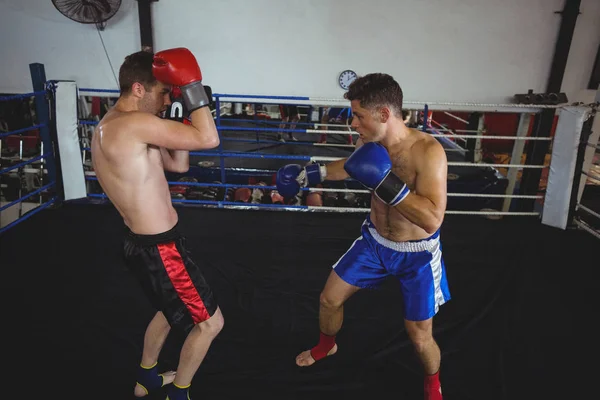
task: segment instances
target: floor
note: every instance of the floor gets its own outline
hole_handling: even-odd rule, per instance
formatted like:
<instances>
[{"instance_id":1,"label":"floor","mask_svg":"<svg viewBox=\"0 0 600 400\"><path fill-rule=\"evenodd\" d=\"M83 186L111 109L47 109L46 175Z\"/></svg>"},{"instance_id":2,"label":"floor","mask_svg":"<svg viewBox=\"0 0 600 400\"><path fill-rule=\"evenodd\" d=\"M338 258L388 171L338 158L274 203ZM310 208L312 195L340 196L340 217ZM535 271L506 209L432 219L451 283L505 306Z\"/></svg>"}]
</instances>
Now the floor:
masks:
<instances>
[{"instance_id":1,"label":"floor","mask_svg":"<svg viewBox=\"0 0 600 400\"><path fill-rule=\"evenodd\" d=\"M212 284L225 318L225 325L192 383L192 400L263 398L274 399L422 399L422 376L402 323L402 300L397 283L390 279L378 290L360 291L346 303L344 325L338 336L339 353L308 368L297 368L293 359L300 352L313 346L318 338L318 297L331 267L357 237L364 214L349 214L238 210L179 207L180 223L187 234L190 250ZM445 400L484 400L566 398L590 398L597 392L595 359L599 349L594 320L598 309L598 240L583 231L557 229L542 225L536 217L506 217L497 221L475 216L448 215L441 231L452 300L442 307L434 322L435 336L442 351L441 378ZM68 204L43 211L0 236L0 260L3 276L5 351L2 361L8 372L5 388L26 398L97 399L133 399L134 373L139 362L144 330L153 313L132 277L124 270L121 258L122 222L110 205ZM173 368L177 362L181 337L168 338L160 362L163 368ZM161 393L147 399L162 399Z\"/></svg>"}]
</instances>

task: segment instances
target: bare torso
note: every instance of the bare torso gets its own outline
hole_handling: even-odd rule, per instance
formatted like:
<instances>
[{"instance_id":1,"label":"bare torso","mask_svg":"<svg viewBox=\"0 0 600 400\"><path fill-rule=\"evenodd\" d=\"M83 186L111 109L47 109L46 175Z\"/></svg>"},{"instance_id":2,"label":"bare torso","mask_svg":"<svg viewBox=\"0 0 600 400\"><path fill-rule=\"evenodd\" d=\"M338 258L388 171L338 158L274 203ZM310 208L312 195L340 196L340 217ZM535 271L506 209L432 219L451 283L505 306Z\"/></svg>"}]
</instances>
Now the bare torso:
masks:
<instances>
[{"instance_id":1,"label":"bare torso","mask_svg":"<svg viewBox=\"0 0 600 400\"><path fill-rule=\"evenodd\" d=\"M405 241L423 239L432 236L425 230L411 222L400 213L399 211L383 202L373 193L371 200L371 210L370 217L378 232L384 237L393 241ZM417 176L417 170L416 161L418 160L419 154L423 153L426 141L435 140L435 139L415 129L410 129L411 135L404 141L396 145L388 150L392 161L393 171L397 176L405 182L411 191L415 191L415 184Z\"/></svg>"},{"instance_id":2,"label":"bare torso","mask_svg":"<svg viewBox=\"0 0 600 400\"><path fill-rule=\"evenodd\" d=\"M125 224L134 232L140 234L158 234L169 230L177 223L178 217L172 203L168 184L164 172L162 157L159 148L136 140L132 130L135 125L135 115L114 110L108 112L98 125L93 136L91 146L93 166L98 180L104 191L123 218Z\"/></svg>"}]
</instances>

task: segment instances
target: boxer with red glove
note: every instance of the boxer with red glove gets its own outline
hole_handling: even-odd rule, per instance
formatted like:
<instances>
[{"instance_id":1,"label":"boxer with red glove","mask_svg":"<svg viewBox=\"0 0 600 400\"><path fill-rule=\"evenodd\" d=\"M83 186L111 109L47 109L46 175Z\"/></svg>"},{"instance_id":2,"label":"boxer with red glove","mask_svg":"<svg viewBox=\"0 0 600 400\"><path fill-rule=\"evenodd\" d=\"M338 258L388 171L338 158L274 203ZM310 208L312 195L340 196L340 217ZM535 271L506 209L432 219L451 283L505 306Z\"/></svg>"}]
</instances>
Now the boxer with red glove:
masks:
<instances>
[{"instance_id":1,"label":"boxer with red glove","mask_svg":"<svg viewBox=\"0 0 600 400\"><path fill-rule=\"evenodd\" d=\"M410 191L406 184L392 171L392 162L386 149L383 145L375 142L369 142L358 148L345 162L344 168L349 175L369 189L375 192L376 196L384 202L392 206L396 206L406 198Z\"/></svg>"},{"instance_id":2,"label":"boxer with red glove","mask_svg":"<svg viewBox=\"0 0 600 400\"><path fill-rule=\"evenodd\" d=\"M283 167L278 170L276 178L276 184L278 192L286 199L292 198L298 194L302 188L316 185L324 181L327 176L327 169L325 165L314 163L303 167L297 164L290 164Z\"/></svg>"},{"instance_id":3,"label":"boxer with red glove","mask_svg":"<svg viewBox=\"0 0 600 400\"><path fill-rule=\"evenodd\" d=\"M209 105L210 100L202 83L202 74L195 57L187 48L174 48L158 52L154 55L153 70L153 75L161 82L178 87L181 91L185 107L190 113L198 109Z\"/></svg>"},{"instance_id":4,"label":"boxer with red glove","mask_svg":"<svg viewBox=\"0 0 600 400\"><path fill-rule=\"evenodd\" d=\"M209 108L209 98L202 84L202 74L194 56L186 49L178 48L155 53L140 51L128 55L119 69L120 96L114 106L110 108L97 125L98 135L93 135L91 144L93 167L101 187L120 213L127 228L123 240L125 266L141 285L156 313L146 328L136 384L133 389L135 397L144 397L164 386L170 400L188 400L191 382L212 342L222 328L224 319L212 290L203 274L202 264L195 262L186 250L183 230L178 227L179 215L169 198L176 187L170 188L165 172L186 173L190 168L189 151L213 148L219 145L219 136ZM179 332L185 339L176 371L164 371L156 364L168 334L171 330ZM185 285L194 289L192 298L174 288L175 281L171 279L174 273L179 277L184 277ZM168 247L173 262L166 266L161 257L161 250ZM181 89L181 99L173 103L169 93ZM186 110L190 111L191 124L179 123L185 120ZM169 107L166 118L157 117Z\"/></svg>"}]
</instances>

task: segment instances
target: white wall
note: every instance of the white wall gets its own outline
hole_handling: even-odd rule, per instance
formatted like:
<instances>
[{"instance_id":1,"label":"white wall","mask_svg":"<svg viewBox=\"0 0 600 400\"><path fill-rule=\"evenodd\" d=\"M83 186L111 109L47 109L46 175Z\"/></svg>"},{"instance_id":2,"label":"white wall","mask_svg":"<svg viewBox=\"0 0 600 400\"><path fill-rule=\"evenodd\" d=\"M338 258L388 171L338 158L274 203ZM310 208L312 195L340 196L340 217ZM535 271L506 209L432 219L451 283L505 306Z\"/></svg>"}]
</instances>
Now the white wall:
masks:
<instances>
[{"instance_id":1,"label":"white wall","mask_svg":"<svg viewBox=\"0 0 600 400\"><path fill-rule=\"evenodd\" d=\"M180 46L189 47L197 56L207 83L218 93L289 95L340 98L344 92L337 85L337 74L348 67L360 74L378 71L393 74L404 88L406 100L499 103L511 102L512 94L545 89L561 17L554 12L561 10L564 0L374 0L368 2L362 0L161 0L153 5L155 50ZM93 25L78 24L61 15L48 0L0 0L0 55L0 92L31 92L28 64L34 62L46 64L47 79L74 79L81 87L113 88L117 86L98 34ZM600 37L600 0L583 0L562 89L571 100L592 101L595 93L586 89ZM124 0L121 9L102 34L116 74L124 56L140 49L137 0Z\"/></svg>"}]
</instances>

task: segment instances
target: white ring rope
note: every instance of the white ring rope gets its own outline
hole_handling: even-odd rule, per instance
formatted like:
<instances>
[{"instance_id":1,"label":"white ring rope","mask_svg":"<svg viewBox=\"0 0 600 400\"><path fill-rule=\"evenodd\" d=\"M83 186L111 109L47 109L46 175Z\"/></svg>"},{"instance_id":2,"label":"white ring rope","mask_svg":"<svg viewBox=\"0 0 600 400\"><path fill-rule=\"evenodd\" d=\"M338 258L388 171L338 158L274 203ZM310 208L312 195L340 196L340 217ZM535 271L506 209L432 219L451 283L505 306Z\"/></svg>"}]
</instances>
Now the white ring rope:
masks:
<instances>
[{"instance_id":1,"label":"white ring rope","mask_svg":"<svg viewBox=\"0 0 600 400\"><path fill-rule=\"evenodd\" d=\"M600 219L600 214L599 214L585 206L581 205L583 204L578 204L576 209L580 209L599 219Z\"/></svg>"},{"instance_id":2,"label":"white ring rope","mask_svg":"<svg viewBox=\"0 0 600 400\"><path fill-rule=\"evenodd\" d=\"M510 136L501 136L479 135L464 135L454 134L450 135L444 134L430 134L431 136L436 137L468 138L487 139L491 139L514 140L532 140L551 141L553 138L543 137L532 137Z\"/></svg>"},{"instance_id":3,"label":"white ring rope","mask_svg":"<svg viewBox=\"0 0 600 400\"><path fill-rule=\"evenodd\" d=\"M313 143L314 146L318 146L333 147L339 147L350 148L354 148L355 146L356 145L344 144L340 144L322 143Z\"/></svg>"},{"instance_id":4,"label":"white ring rope","mask_svg":"<svg viewBox=\"0 0 600 400\"><path fill-rule=\"evenodd\" d=\"M451 102L425 101L403 101L404 105L417 105L417 108L406 107L406 109L422 111L425 105L432 111L442 110L442 107L449 107L445 110L452 110L453 107L464 109L454 111L465 111L464 108L474 111L482 111L485 109L492 109L498 112L526 112L535 113L542 109L556 109L568 106L570 105L566 103L555 105L529 104L500 103ZM342 98L326 98L312 97L303 99L285 98L264 98L259 95L244 95L243 98L233 94L229 96L225 95L219 95L218 100L228 102L246 102L266 104L287 104L317 106L340 106L349 107L351 103L347 100ZM589 105L576 105L580 107L589 107Z\"/></svg>"},{"instance_id":5,"label":"white ring rope","mask_svg":"<svg viewBox=\"0 0 600 400\"><path fill-rule=\"evenodd\" d=\"M574 221L578 226L594 236L599 239L600 239L600 232L599 232L593 228L583 221L576 219Z\"/></svg>"},{"instance_id":6,"label":"white ring rope","mask_svg":"<svg viewBox=\"0 0 600 400\"><path fill-rule=\"evenodd\" d=\"M475 107L479 106L481 107L514 108L553 109L559 108L569 105L565 103L556 105L525 104L513 103L488 103L458 102L452 102L420 101L403 101L403 104L421 104L431 106L448 106L471 107Z\"/></svg>"},{"instance_id":7,"label":"white ring rope","mask_svg":"<svg viewBox=\"0 0 600 400\"><path fill-rule=\"evenodd\" d=\"M541 195L517 195L495 194L488 194L466 193L447 193L447 197L469 197L492 198L511 198L534 199L540 199L544 197ZM367 194L372 192L370 190L362 189L348 189L326 188L314 188L312 187L307 189L310 192L330 192L353 193L363 193Z\"/></svg>"},{"instance_id":8,"label":"white ring rope","mask_svg":"<svg viewBox=\"0 0 600 400\"><path fill-rule=\"evenodd\" d=\"M495 164L481 163L459 162L447 162L448 166L463 166L485 168L485 167L506 168L539 168L541 169L549 167L545 165L534 165L512 164ZM311 157L311 161L316 161L314 162L323 161L336 161L344 158L341 157L333 157L319 156Z\"/></svg>"},{"instance_id":9,"label":"white ring rope","mask_svg":"<svg viewBox=\"0 0 600 400\"><path fill-rule=\"evenodd\" d=\"M480 163L458 162L448 162L448 166L466 166L483 167L506 168L538 168L542 169L547 168L550 166L542 165L534 165L512 164L496 164Z\"/></svg>"},{"instance_id":10,"label":"white ring rope","mask_svg":"<svg viewBox=\"0 0 600 400\"><path fill-rule=\"evenodd\" d=\"M433 137L458 138L490 139L509 140L532 140L551 141L553 138L541 137L531 137L509 136L476 135L471 135L467 134L463 135L455 134L439 134L429 133ZM310 129L306 129L305 132L308 133L314 133L330 135L330 134L345 135L360 135L356 131L350 130L346 131L326 130ZM438 129L432 128L437 131L442 131Z\"/></svg>"},{"instance_id":11,"label":"white ring rope","mask_svg":"<svg viewBox=\"0 0 600 400\"><path fill-rule=\"evenodd\" d=\"M345 131L333 130L326 130L310 129L306 129L305 132L308 133L316 133L329 135L333 134L344 135L358 135L360 134L355 131L349 130Z\"/></svg>"},{"instance_id":12,"label":"white ring rope","mask_svg":"<svg viewBox=\"0 0 600 400\"><path fill-rule=\"evenodd\" d=\"M459 117L454 115L454 114L447 112L442 112L445 114L457 120L466 124L467 124L469 123L470 122Z\"/></svg>"},{"instance_id":13,"label":"white ring rope","mask_svg":"<svg viewBox=\"0 0 600 400\"><path fill-rule=\"evenodd\" d=\"M316 206L290 207L280 206L282 207L270 208L265 208L271 210L278 211L282 210L304 212L329 212L352 213L367 213L372 210L369 208L343 207ZM504 215L525 216L539 216L539 212L513 212L491 211L457 211L450 210L445 212L446 215L483 215L500 216ZM223 208L259 209L265 209L259 204L252 205L252 203L240 203L240 205L224 205Z\"/></svg>"},{"instance_id":14,"label":"white ring rope","mask_svg":"<svg viewBox=\"0 0 600 400\"><path fill-rule=\"evenodd\" d=\"M594 148L598 150L600 150L600 145L596 145L592 143L589 142L585 144L588 146Z\"/></svg>"},{"instance_id":15,"label":"white ring rope","mask_svg":"<svg viewBox=\"0 0 600 400\"><path fill-rule=\"evenodd\" d=\"M503 215L508 215L529 216L538 216L541 214L538 212L512 212L506 211L508 212L496 211L447 211L446 214L461 215L494 215L498 216Z\"/></svg>"}]
</instances>

